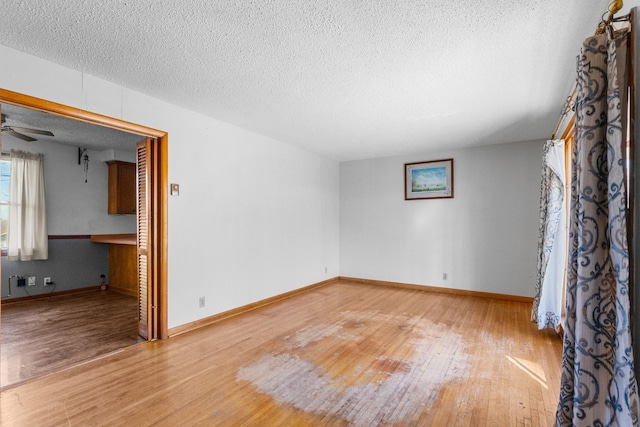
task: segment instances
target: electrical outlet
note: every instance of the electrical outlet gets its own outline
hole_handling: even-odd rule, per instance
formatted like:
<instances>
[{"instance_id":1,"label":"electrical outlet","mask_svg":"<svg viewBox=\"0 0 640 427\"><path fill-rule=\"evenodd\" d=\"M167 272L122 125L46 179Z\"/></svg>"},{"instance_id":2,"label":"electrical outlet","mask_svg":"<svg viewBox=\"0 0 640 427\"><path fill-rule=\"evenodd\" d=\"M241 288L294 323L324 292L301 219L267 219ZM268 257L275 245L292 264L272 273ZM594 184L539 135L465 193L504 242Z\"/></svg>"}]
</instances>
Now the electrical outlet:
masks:
<instances>
[{"instance_id":1,"label":"electrical outlet","mask_svg":"<svg viewBox=\"0 0 640 427\"><path fill-rule=\"evenodd\" d=\"M443 280L447 280L447 273L443 273L443 277L442 275Z\"/></svg>"},{"instance_id":2,"label":"electrical outlet","mask_svg":"<svg viewBox=\"0 0 640 427\"><path fill-rule=\"evenodd\" d=\"M44 280L44 286L48 286L52 284L51 279L50 277L45 277Z\"/></svg>"},{"instance_id":3,"label":"electrical outlet","mask_svg":"<svg viewBox=\"0 0 640 427\"><path fill-rule=\"evenodd\" d=\"M36 277L32 276L29 276L28 279L28 286L35 286L36 284Z\"/></svg>"},{"instance_id":4,"label":"electrical outlet","mask_svg":"<svg viewBox=\"0 0 640 427\"><path fill-rule=\"evenodd\" d=\"M204 308L205 306L205 297L203 296L199 298L199 308Z\"/></svg>"}]
</instances>

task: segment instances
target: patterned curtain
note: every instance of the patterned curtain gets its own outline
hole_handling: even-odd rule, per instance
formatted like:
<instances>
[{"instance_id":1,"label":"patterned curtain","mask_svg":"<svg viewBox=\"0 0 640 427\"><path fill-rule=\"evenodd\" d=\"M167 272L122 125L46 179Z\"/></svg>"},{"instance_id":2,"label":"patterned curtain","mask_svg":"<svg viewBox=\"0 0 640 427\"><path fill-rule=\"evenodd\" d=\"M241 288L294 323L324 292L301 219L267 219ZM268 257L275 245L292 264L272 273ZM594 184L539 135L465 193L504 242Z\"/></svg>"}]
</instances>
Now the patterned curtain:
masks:
<instances>
[{"instance_id":1,"label":"patterned curtain","mask_svg":"<svg viewBox=\"0 0 640 427\"><path fill-rule=\"evenodd\" d=\"M565 275L566 255L566 232L565 169L564 140L549 140L543 146L543 159L540 208L540 224L538 242L537 272L535 294L531 317L531 321L537 324L539 329L550 328L558 328L561 320L562 300L562 294Z\"/></svg>"},{"instance_id":2,"label":"patterned curtain","mask_svg":"<svg viewBox=\"0 0 640 427\"><path fill-rule=\"evenodd\" d=\"M572 161L569 255L566 300L566 317L560 399L556 417L556 426L638 426L639 403L630 331L629 270L626 211L627 190L625 186L623 120L626 115L626 104L623 100L627 85L621 64L626 62L628 33L614 35L613 29L609 27L605 33L589 38L584 42L578 62L576 113L576 138Z\"/></svg>"}]
</instances>

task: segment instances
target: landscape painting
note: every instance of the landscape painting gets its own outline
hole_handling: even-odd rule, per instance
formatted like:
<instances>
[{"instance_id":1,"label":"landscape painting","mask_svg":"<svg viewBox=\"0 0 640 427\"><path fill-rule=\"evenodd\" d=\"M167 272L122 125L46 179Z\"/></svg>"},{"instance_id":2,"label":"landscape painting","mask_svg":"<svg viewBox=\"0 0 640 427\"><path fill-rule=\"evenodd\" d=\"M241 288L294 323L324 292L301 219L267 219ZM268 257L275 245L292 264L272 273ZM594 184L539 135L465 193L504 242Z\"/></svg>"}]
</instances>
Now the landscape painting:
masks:
<instances>
[{"instance_id":1,"label":"landscape painting","mask_svg":"<svg viewBox=\"0 0 640 427\"><path fill-rule=\"evenodd\" d=\"M444 198L453 198L453 159L444 159L446 160L428 161L405 164L405 200Z\"/></svg>"}]
</instances>

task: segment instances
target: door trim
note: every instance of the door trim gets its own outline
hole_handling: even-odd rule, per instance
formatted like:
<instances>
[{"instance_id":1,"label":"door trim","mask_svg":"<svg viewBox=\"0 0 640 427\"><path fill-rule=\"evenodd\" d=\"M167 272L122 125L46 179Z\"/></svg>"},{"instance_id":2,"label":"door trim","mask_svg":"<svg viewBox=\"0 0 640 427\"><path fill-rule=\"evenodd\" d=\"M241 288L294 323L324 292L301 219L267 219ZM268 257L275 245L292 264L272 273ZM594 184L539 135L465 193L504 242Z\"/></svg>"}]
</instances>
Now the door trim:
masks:
<instances>
[{"instance_id":1,"label":"door trim","mask_svg":"<svg viewBox=\"0 0 640 427\"><path fill-rule=\"evenodd\" d=\"M156 196L156 200L151 204L153 222L155 228L150 248L152 256L150 258L154 264L154 269L157 273L152 279L150 291L155 293L158 297L158 304L153 312L154 320L159 327L156 335L148 339L168 339L167 309L168 305L167 297L168 293L167 271L168 239L168 138L167 132L132 123L57 103L7 90L0 88L0 102L50 113L76 120L107 127L155 139L152 149L157 159L157 166L151 172L157 187L152 193Z\"/></svg>"}]
</instances>

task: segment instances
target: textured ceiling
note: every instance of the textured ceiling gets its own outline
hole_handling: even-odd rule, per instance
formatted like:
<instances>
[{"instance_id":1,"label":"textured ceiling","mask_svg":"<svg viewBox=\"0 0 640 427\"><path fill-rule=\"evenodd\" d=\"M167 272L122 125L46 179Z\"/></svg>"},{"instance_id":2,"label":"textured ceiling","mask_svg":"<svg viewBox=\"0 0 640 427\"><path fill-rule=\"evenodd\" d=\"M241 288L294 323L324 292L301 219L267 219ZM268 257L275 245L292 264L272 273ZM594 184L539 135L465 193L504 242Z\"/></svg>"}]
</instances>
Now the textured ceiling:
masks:
<instances>
[{"instance_id":1,"label":"textured ceiling","mask_svg":"<svg viewBox=\"0 0 640 427\"><path fill-rule=\"evenodd\" d=\"M22 127L53 132L54 136L49 136L20 131L24 135L34 138L38 141L26 143L36 145L42 143L53 142L101 151L110 149L124 151L135 152L136 143L144 138L139 135L125 132L80 121L76 121L56 115L20 107L14 105L2 103L1 108L2 114L6 116L6 126L13 127ZM2 138L15 138L9 134L3 133Z\"/></svg>"},{"instance_id":2,"label":"textured ceiling","mask_svg":"<svg viewBox=\"0 0 640 427\"><path fill-rule=\"evenodd\" d=\"M141 0L119 1L27 0L4 2L0 16L0 43L54 62L338 160L347 160L416 153L429 150L548 138L554 130L561 109L573 83L575 58L583 38L592 35L608 5L609 0L461 0L456 2L400 0L206 0L178 1ZM638 3L627 1L622 14Z\"/></svg>"}]
</instances>

